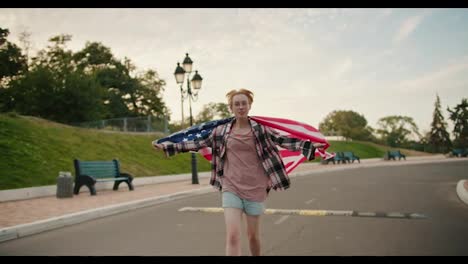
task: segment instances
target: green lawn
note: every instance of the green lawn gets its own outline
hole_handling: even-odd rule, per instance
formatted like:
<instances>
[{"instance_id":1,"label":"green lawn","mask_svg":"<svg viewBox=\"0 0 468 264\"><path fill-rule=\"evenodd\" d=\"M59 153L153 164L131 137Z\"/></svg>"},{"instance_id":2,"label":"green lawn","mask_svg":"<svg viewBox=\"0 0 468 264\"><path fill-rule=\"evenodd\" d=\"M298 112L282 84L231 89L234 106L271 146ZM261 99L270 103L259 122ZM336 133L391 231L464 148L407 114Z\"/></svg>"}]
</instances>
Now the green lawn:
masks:
<instances>
[{"instance_id":1,"label":"green lawn","mask_svg":"<svg viewBox=\"0 0 468 264\"><path fill-rule=\"evenodd\" d=\"M161 152L155 151L150 142L156 139L158 135L142 135L101 132L97 130L78 128L55 123L33 117L15 116L0 114L0 151L2 155L0 162L0 190L49 185L55 184L59 171L70 171L74 176L73 158L84 160L109 160L115 158L119 159L122 171L127 172L136 177L187 173L191 171L191 158L190 153L185 153L168 158ZM209 171L210 163L199 155L198 166L200 171Z\"/></svg>"}]
</instances>

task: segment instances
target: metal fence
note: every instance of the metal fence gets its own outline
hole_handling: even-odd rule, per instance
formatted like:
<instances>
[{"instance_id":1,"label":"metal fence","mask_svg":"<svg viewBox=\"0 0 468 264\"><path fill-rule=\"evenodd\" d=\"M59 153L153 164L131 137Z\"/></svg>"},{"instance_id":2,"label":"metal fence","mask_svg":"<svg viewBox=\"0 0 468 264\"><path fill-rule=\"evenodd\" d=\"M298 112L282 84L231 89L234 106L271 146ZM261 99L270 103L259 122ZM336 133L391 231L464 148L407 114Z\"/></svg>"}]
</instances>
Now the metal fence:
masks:
<instances>
[{"instance_id":1,"label":"metal fence","mask_svg":"<svg viewBox=\"0 0 468 264\"><path fill-rule=\"evenodd\" d=\"M132 132L156 132L169 133L167 117L159 118L152 116L148 116L146 117L128 117L108 119L87 122L77 123L73 124L73 125L86 128L101 129L113 131Z\"/></svg>"}]
</instances>

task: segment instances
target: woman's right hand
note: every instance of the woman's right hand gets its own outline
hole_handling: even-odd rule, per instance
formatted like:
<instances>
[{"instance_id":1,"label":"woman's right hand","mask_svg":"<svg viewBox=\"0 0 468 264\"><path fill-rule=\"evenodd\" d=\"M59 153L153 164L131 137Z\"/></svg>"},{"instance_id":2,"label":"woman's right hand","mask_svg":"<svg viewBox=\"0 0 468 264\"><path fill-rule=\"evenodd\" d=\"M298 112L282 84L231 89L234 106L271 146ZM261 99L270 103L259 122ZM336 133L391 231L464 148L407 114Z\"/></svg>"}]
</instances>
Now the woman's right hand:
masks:
<instances>
[{"instance_id":1,"label":"woman's right hand","mask_svg":"<svg viewBox=\"0 0 468 264\"><path fill-rule=\"evenodd\" d=\"M153 146L155 150L162 150L163 148L163 144L156 144L158 143L154 144L152 142L152 146Z\"/></svg>"}]
</instances>

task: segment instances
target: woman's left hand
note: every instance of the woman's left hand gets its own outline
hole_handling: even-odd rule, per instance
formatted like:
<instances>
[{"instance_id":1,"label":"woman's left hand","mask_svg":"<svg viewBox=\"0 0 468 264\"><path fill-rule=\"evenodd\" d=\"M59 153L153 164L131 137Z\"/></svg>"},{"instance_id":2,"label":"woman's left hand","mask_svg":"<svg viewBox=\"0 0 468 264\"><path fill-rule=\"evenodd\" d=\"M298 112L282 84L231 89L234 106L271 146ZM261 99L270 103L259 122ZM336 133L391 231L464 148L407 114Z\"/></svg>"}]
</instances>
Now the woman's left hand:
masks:
<instances>
[{"instance_id":1,"label":"woman's left hand","mask_svg":"<svg viewBox=\"0 0 468 264\"><path fill-rule=\"evenodd\" d=\"M315 143L312 145L316 148L321 148L325 146L325 144L323 143Z\"/></svg>"}]
</instances>

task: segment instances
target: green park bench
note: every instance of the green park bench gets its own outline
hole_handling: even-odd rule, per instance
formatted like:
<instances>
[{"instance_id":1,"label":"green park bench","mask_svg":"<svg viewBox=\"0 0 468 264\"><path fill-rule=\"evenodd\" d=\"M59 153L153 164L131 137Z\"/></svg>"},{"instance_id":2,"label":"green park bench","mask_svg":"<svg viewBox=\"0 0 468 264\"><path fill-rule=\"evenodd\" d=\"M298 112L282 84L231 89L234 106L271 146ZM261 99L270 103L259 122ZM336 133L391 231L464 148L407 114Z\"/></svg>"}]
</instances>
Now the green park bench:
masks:
<instances>
[{"instance_id":1,"label":"green park bench","mask_svg":"<svg viewBox=\"0 0 468 264\"><path fill-rule=\"evenodd\" d=\"M344 152L337 152L337 155L335 157L338 162L339 165L340 162L345 163L351 163L351 162L350 158L345 155Z\"/></svg>"},{"instance_id":2,"label":"green park bench","mask_svg":"<svg viewBox=\"0 0 468 264\"><path fill-rule=\"evenodd\" d=\"M349 151L347 152L343 152L343 155L348 158L348 159L354 163L355 159L356 160L360 163L360 158L353 153L355 152L351 152Z\"/></svg>"},{"instance_id":3,"label":"green park bench","mask_svg":"<svg viewBox=\"0 0 468 264\"><path fill-rule=\"evenodd\" d=\"M466 157L468 154L468 149L452 149L451 154L452 152L453 156L458 157Z\"/></svg>"},{"instance_id":4,"label":"green park bench","mask_svg":"<svg viewBox=\"0 0 468 264\"><path fill-rule=\"evenodd\" d=\"M335 160L334 157L332 158L326 159L322 159L320 163L326 165L330 162L333 162L331 163L335 164Z\"/></svg>"},{"instance_id":5,"label":"green park bench","mask_svg":"<svg viewBox=\"0 0 468 264\"><path fill-rule=\"evenodd\" d=\"M401 150L392 150L394 151L389 151L387 152L388 158L388 160L392 160L390 159L396 160L397 156L400 161L402 157L405 161L406 160L406 156L399 151Z\"/></svg>"},{"instance_id":6,"label":"green park bench","mask_svg":"<svg viewBox=\"0 0 468 264\"><path fill-rule=\"evenodd\" d=\"M118 190L119 184L123 182L127 183L130 191L134 190L134 187L132 183L133 177L129 174L120 172L120 165L118 160L114 159L111 161L81 161L75 158L74 162L75 170L75 179L74 194L78 196L80 188L84 185L88 187L91 195L96 195L95 183L99 182L114 181L113 191Z\"/></svg>"},{"instance_id":7,"label":"green park bench","mask_svg":"<svg viewBox=\"0 0 468 264\"><path fill-rule=\"evenodd\" d=\"M335 160L339 165L340 163L340 162L344 164L345 163L350 162L350 159L343 154L343 152L336 152L336 154L334 158L333 157L333 162L335 165Z\"/></svg>"}]
</instances>

